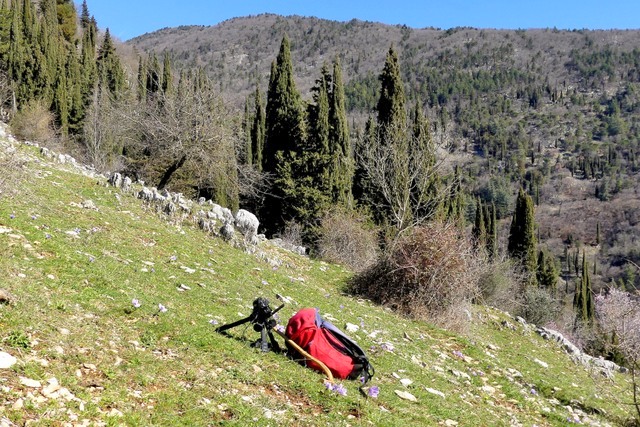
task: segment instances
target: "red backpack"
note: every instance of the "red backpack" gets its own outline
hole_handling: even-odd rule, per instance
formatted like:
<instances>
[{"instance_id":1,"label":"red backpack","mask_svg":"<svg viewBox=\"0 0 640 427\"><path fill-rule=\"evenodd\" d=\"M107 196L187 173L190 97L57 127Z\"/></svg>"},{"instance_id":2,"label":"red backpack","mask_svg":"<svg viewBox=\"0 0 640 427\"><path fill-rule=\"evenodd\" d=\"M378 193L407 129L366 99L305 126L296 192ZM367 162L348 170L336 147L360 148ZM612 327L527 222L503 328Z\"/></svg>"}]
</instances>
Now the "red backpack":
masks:
<instances>
[{"instance_id":1,"label":"red backpack","mask_svg":"<svg viewBox=\"0 0 640 427\"><path fill-rule=\"evenodd\" d=\"M363 376L365 384L373 376L374 370L362 349L350 338L332 324L320 317L317 309L311 308L304 308L291 317L286 328L286 336L311 355L325 364L336 378L345 379L355 379ZM305 365L315 370L322 371L321 367L316 363L310 360L304 360Z\"/></svg>"}]
</instances>

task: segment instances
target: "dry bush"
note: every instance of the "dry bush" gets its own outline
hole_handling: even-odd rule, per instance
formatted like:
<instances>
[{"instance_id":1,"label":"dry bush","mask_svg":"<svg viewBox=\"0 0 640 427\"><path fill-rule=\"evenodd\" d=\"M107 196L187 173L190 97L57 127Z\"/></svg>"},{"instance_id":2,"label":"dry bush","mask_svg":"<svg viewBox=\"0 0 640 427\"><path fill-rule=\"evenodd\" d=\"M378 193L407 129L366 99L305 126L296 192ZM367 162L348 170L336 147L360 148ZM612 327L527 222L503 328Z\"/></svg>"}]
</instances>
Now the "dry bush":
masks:
<instances>
[{"instance_id":1,"label":"dry bush","mask_svg":"<svg viewBox=\"0 0 640 427\"><path fill-rule=\"evenodd\" d=\"M23 177L22 168L24 161L20 159L14 150L10 149L6 150L2 147L0 147L0 169L3 173L0 173L0 198L4 196L12 193L18 189L20 181Z\"/></svg>"},{"instance_id":2,"label":"dry bush","mask_svg":"<svg viewBox=\"0 0 640 427\"><path fill-rule=\"evenodd\" d=\"M378 245L378 231L367 223L366 219L354 212L335 210L327 213L322 219L317 244L317 248L319 257L329 262L346 265L354 271L359 272L371 266L377 259L379 254Z\"/></svg>"},{"instance_id":3,"label":"dry bush","mask_svg":"<svg viewBox=\"0 0 640 427\"><path fill-rule=\"evenodd\" d=\"M485 266L481 272L479 279L480 301L482 304L494 307L507 312L513 313L518 310L520 304L516 298L519 292L520 284L525 282L525 278L519 269L515 268L511 260L507 259L503 259L495 260Z\"/></svg>"},{"instance_id":4,"label":"dry bush","mask_svg":"<svg viewBox=\"0 0 640 427\"><path fill-rule=\"evenodd\" d=\"M11 122L11 126L15 136L19 139L37 142L41 144L49 146L55 142L56 136L53 124L54 120L53 114L44 105L41 101L32 101L18 111L14 116Z\"/></svg>"},{"instance_id":5,"label":"dry bush","mask_svg":"<svg viewBox=\"0 0 640 427\"><path fill-rule=\"evenodd\" d=\"M479 295L478 281L480 264L473 254L473 248L460 229L451 224L434 222L414 229L400 237L380 260L373 266L354 278L351 289L354 293L365 296L375 301L389 306L411 316L425 319L446 328L460 328L468 314L465 309L471 301Z\"/></svg>"},{"instance_id":6,"label":"dry bush","mask_svg":"<svg viewBox=\"0 0 640 427\"><path fill-rule=\"evenodd\" d=\"M479 284L481 295L480 301L485 304L524 318L529 322L539 325L544 325L558 320L561 310L561 303L553 293L545 289L529 285L528 275L517 265L508 259L494 261L483 268L480 275Z\"/></svg>"}]
</instances>

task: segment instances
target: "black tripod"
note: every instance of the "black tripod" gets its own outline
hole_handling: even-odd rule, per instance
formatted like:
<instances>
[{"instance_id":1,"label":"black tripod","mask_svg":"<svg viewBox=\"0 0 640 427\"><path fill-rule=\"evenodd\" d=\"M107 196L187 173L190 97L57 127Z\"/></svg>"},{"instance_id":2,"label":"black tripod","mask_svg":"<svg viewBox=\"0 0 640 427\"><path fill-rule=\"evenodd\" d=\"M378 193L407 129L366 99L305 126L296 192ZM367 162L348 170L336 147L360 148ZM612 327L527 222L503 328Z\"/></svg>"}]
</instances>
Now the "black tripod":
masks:
<instances>
[{"instance_id":1,"label":"black tripod","mask_svg":"<svg viewBox=\"0 0 640 427\"><path fill-rule=\"evenodd\" d=\"M267 352L271 349L276 352L281 352L280 346L275 339L272 330L278 322L271 317L284 307L284 303L274 310L270 309L269 302L266 298L259 297L253 303L253 311L248 317L229 324L218 327L215 332L226 334L227 330L232 328L249 322L253 324L253 329L257 332L261 332L261 337L252 344L253 347L260 348L263 352ZM269 340L266 339L268 335Z\"/></svg>"}]
</instances>

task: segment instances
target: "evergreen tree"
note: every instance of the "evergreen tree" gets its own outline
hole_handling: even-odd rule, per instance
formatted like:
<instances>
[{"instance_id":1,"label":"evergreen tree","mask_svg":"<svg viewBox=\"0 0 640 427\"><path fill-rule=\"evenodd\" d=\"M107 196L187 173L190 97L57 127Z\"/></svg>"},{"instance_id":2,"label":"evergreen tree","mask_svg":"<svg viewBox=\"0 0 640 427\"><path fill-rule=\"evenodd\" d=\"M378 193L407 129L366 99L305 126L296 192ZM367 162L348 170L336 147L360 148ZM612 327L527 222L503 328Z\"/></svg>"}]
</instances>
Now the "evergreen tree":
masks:
<instances>
[{"instance_id":1,"label":"evergreen tree","mask_svg":"<svg viewBox=\"0 0 640 427\"><path fill-rule=\"evenodd\" d=\"M398 57L393 47L390 47L386 58L384 67L379 79L381 84L380 95L377 105L378 118L381 134L381 140L383 144L390 143L392 139L398 141L404 139L402 132L406 123L405 97L403 84L402 83ZM391 132L396 133L396 135L391 135Z\"/></svg>"},{"instance_id":2,"label":"evergreen tree","mask_svg":"<svg viewBox=\"0 0 640 427\"><path fill-rule=\"evenodd\" d=\"M497 255L497 225L496 210L495 205L493 202L488 209L488 221L484 221L488 224L487 231L486 246L488 255L490 260L493 260Z\"/></svg>"},{"instance_id":3,"label":"evergreen tree","mask_svg":"<svg viewBox=\"0 0 640 427\"><path fill-rule=\"evenodd\" d=\"M148 73L146 61L141 57L139 57L138 69L137 76L137 97L140 102L147 100L147 73ZM181 79L182 81L182 74Z\"/></svg>"},{"instance_id":4,"label":"evergreen tree","mask_svg":"<svg viewBox=\"0 0 640 427\"><path fill-rule=\"evenodd\" d=\"M167 96L171 95L173 90L173 78L171 66L171 61L168 53L165 53L163 61L163 65L162 84L161 88L163 93Z\"/></svg>"},{"instance_id":5,"label":"evergreen tree","mask_svg":"<svg viewBox=\"0 0 640 427\"><path fill-rule=\"evenodd\" d=\"M535 271L537 266L536 257L535 223L533 202L530 196L528 196L521 187L519 191L511 225L508 241L508 252L511 257L518 260L526 271L530 274L530 280L535 283Z\"/></svg>"},{"instance_id":6,"label":"evergreen tree","mask_svg":"<svg viewBox=\"0 0 640 427\"><path fill-rule=\"evenodd\" d=\"M289 39L284 35L276 61L272 65L267 99L265 125L265 140L263 154L263 170L274 176L274 184L262 207L261 218L268 232L272 233L282 228L285 223L295 218L295 204L300 201L293 199L295 192L291 190L296 184L296 173L292 164L297 161L305 140L305 130L304 126L305 118L301 98L294 81Z\"/></svg>"},{"instance_id":7,"label":"evergreen tree","mask_svg":"<svg viewBox=\"0 0 640 427\"><path fill-rule=\"evenodd\" d=\"M330 124L329 139L329 152L332 158L332 162L330 168L330 174L332 182L332 200L337 203L344 206L351 206L353 202L352 188L353 184L353 158L348 126L346 111L346 105L341 65L337 57L333 64L332 88L330 92L330 105L329 120Z\"/></svg>"},{"instance_id":8,"label":"evergreen tree","mask_svg":"<svg viewBox=\"0 0 640 427\"><path fill-rule=\"evenodd\" d=\"M267 97L265 143L263 155L263 168L265 172L274 173L278 165L277 153L297 152L300 148L304 139L304 114L301 97L295 86L290 50L290 43L286 34L282 40L279 53L275 62L272 66Z\"/></svg>"},{"instance_id":9,"label":"evergreen tree","mask_svg":"<svg viewBox=\"0 0 640 427\"><path fill-rule=\"evenodd\" d=\"M586 261L586 256L583 251L582 264L582 275L576 286L576 290L574 296L573 305L577 315L576 319L578 322L590 324L594 318L595 312L595 304L589 272Z\"/></svg>"},{"instance_id":10,"label":"evergreen tree","mask_svg":"<svg viewBox=\"0 0 640 427\"><path fill-rule=\"evenodd\" d=\"M556 294L557 283L559 276L553 255L544 250L540 250L538 256L536 275L538 284L539 286L548 290L553 294Z\"/></svg>"},{"instance_id":11,"label":"evergreen tree","mask_svg":"<svg viewBox=\"0 0 640 427\"><path fill-rule=\"evenodd\" d=\"M160 66L156 55L150 53L147 59L146 65L147 65L146 69L147 73L146 80L146 89L147 99L156 99L156 96L159 91L161 87Z\"/></svg>"},{"instance_id":12,"label":"evergreen tree","mask_svg":"<svg viewBox=\"0 0 640 427\"><path fill-rule=\"evenodd\" d=\"M477 199L476 204L476 209L475 220L474 225L472 230L473 240L474 245L477 250L486 246L486 238L485 215L484 210L480 199Z\"/></svg>"},{"instance_id":13,"label":"evergreen tree","mask_svg":"<svg viewBox=\"0 0 640 427\"><path fill-rule=\"evenodd\" d=\"M253 120L251 128L251 144L252 164L260 171L262 171L263 159L263 154L265 138L265 112L261 93L259 88L256 84L256 88L254 100L254 105L255 111L253 116Z\"/></svg>"},{"instance_id":14,"label":"evergreen tree","mask_svg":"<svg viewBox=\"0 0 640 427\"><path fill-rule=\"evenodd\" d=\"M114 98L118 98L121 94L124 88L124 71L121 65L112 40L110 34L108 27L98 54L97 60L98 78L99 83L103 88L108 90Z\"/></svg>"}]
</instances>

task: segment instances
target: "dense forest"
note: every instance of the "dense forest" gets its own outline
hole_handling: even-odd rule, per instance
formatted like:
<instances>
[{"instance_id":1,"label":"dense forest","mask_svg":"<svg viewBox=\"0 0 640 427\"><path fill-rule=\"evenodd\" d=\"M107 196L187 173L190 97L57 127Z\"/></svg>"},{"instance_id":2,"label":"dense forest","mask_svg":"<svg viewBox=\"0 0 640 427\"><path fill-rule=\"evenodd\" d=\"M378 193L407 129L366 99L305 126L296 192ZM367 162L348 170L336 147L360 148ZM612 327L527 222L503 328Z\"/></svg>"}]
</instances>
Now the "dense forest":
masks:
<instances>
[{"instance_id":1,"label":"dense forest","mask_svg":"<svg viewBox=\"0 0 640 427\"><path fill-rule=\"evenodd\" d=\"M640 31L537 30L415 29L357 21L343 23L307 18L266 15L234 19L213 27L183 27L150 33L122 44L100 29L84 1L79 13L71 0L3 1L0 5L0 56L2 112L18 136L62 148L103 171L119 171L155 187L206 198L232 209L247 208L258 215L263 233L293 237L310 247L313 254L322 254L323 223L333 218L374 229L378 246L384 251L417 227L436 221L454 225L472 239L476 252L488 262L509 258L521 267L527 283L541 287L560 299L572 298L575 309L586 320L592 316L592 293L607 285L631 289L640 285L638 239L640 235L638 160L640 140Z\"/></svg>"}]
</instances>

